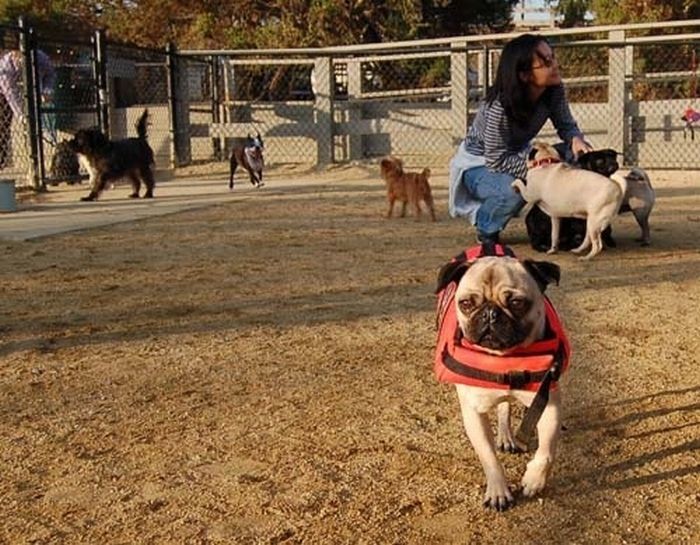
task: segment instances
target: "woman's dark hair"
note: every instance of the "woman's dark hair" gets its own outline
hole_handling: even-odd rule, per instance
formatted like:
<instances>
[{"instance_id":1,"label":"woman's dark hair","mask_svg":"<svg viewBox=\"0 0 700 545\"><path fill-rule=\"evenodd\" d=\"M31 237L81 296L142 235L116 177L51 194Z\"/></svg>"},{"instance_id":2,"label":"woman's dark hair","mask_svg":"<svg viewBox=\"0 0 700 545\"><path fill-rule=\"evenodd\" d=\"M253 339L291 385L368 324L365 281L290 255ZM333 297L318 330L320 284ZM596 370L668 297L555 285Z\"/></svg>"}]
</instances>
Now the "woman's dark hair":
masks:
<instances>
[{"instance_id":1,"label":"woman's dark hair","mask_svg":"<svg viewBox=\"0 0 700 545\"><path fill-rule=\"evenodd\" d=\"M529 100L528 84L520 78L520 74L531 70L533 56L538 45L543 42L549 44L546 38L540 35L530 34L524 34L512 40L505 45L500 57L495 82L487 91L486 100L489 104L498 99L503 107L509 119L520 125L526 125L529 118L534 108L534 104ZM542 97L546 100L549 94L548 89Z\"/></svg>"}]
</instances>

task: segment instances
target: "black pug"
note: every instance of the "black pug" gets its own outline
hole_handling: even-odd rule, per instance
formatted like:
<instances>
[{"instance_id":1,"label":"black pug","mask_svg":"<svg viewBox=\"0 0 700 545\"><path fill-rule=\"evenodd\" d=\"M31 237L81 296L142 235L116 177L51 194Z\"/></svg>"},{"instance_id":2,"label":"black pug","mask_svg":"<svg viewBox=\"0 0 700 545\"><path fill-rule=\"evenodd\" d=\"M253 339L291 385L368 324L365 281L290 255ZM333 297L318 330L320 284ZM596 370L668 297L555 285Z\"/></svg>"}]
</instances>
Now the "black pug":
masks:
<instances>
[{"instance_id":1,"label":"black pug","mask_svg":"<svg viewBox=\"0 0 700 545\"><path fill-rule=\"evenodd\" d=\"M86 196L81 198L82 202L96 200L107 184L112 183L122 178L129 178L133 188L130 198L138 198L142 180L146 187L144 198L152 198L155 182L153 173L154 153L147 141L148 110L146 109L140 117L136 125L138 136L119 140L110 140L98 129L85 129L79 130L68 144L75 153L83 156L83 164L87 164L92 184L91 192Z\"/></svg>"},{"instance_id":2,"label":"black pug","mask_svg":"<svg viewBox=\"0 0 700 545\"><path fill-rule=\"evenodd\" d=\"M525 220L528 237L532 248L541 252L546 252L551 246L551 218L537 206L534 206L527 215ZM582 154L573 164L581 168L593 171L608 177L619 169L617 158L618 153L612 149L603 149ZM570 250L578 247L585 237L586 229L586 220L577 218L561 218L560 228L559 249L564 250ZM615 247L616 244L612 236L612 230L609 225L601 234L603 243L607 247Z\"/></svg>"}]
</instances>

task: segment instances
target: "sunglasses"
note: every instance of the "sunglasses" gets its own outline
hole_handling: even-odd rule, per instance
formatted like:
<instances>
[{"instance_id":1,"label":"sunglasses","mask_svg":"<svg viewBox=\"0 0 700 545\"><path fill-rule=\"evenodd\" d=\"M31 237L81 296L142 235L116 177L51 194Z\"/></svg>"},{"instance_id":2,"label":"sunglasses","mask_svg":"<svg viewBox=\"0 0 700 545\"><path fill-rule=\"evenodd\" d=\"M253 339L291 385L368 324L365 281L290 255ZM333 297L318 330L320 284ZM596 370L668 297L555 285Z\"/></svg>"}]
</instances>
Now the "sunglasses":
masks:
<instances>
[{"instance_id":1,"label":"sunglasses","mask_svg":"<svg viewBox=\"0 0 700 545\"><path fill-rule=\"evenodd\" d=\"M557 60L554 55L548 57L540 56L538 53L537 55L541 62L539 65L530 67L533 70L543 68L550 68L556 64L557 64Z\"/></svg>"}]
</instances>

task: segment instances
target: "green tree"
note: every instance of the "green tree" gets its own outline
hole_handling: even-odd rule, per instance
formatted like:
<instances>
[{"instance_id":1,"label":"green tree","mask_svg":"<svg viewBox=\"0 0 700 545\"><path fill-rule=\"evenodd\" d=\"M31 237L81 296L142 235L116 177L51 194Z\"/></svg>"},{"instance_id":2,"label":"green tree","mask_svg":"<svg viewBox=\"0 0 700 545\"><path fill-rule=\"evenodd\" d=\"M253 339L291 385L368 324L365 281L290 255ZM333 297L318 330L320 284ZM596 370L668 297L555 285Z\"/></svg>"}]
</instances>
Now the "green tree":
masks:
<instances>
[{"instance_id":1,"label":"green tree","mask_svg":"<svg viewBox=\"0 0 700 545\"><path fill-rule=\"evenodd\" d=\"M592 0L548 0L547 5L554 10L556 14L560 19L560 26L566 28L579 26L585 23L587 13L589 12Z\"/></svg>"},{"instance_id":2,"label":"green tree","mask_svg":"<svg viewBox=\"0 0 700 545\"><path fill-rule=\"evenodd\" d=\"M700 17L700 0L558 0L548 0L547 2L562 19L561 25L567 27L583 24L587 11L593 14L595 24L620 24L640 22L657 22L675 20L693 19Z\"/></svg>"},{"instance_id":3,"label":"green tree","mask_svg":"<svg viewBox=\"0 0 700 545\"><path fill-rule=\"evenodd\" d=\"M591 0L591 9L595 14L597 24L611 24L641 22L654 22L690 19L700 17L700 0L648 0L644 1L634 0Z\"/></svg>"},{"instance_id":4,"label":"green tree","mask_svg":"<svg viewBox=\"0 0 700 545\"><path fill-rule=\"evenodd\" d=\"M107 0L100 2L85 0L0 0L0 19L13 20L20 14L25 14L33 23L44 22L65 26L68 22L79 21L83 28L105 27L111 39L149 46L162 46L169 41L174 41L182 48L210 47L241 48L322 46L341 44L364 43L455 35L509 29L512 9L517 0L238 0L234 2L227 0Z\"/></svg>"},{"instance_id":5,"label":"green tree","mask_svg":"<svg viewBox=\"0 0 700 545\"><path fill-rule=\"evenodd\" d=\"M510 29L513 8L520 0L464 0L460 1L442 0L421 0L422 37L441 37L504 31Z\"/></svg>"}]
</instances>

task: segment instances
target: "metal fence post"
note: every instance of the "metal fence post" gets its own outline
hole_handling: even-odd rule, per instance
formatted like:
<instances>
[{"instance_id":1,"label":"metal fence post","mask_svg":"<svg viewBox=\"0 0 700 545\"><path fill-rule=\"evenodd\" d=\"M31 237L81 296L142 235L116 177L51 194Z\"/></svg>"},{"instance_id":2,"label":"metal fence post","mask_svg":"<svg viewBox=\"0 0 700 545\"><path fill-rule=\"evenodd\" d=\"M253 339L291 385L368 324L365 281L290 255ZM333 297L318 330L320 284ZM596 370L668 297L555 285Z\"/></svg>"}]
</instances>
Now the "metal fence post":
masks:
<instances>
[{"instance_id":1,"label":"metal fence post","mask_svg":"<svg viewBox=\"0 0 700 545\"><path fill-rule=\"evenodd\" d=\"M25 18L19 17L18 24L20 30L19 37L20 52L23 59L23 75L25 84L24 95L25 111L27 119L26 127L31 157L30 171L28 176L35 190L40 191L46 190L43 182L41 158L41 132L38 103L39 97L37 91L38 82L35 81L36 69L35 65L36 59L34 51L34 38L32 29L26 27Z\"/></svg>"},{"instance_id":2,"label":"metal fence post","mask_svg":"<svg viewBox=\"0 0 700 545\"><path fill-rule=\"evenodd\" d=\"M627 157L626 141L627 127L625 79L625 62L626 58L624 40L625 42L625 30L617 30L609 32L609 40L619 43L609 46L609 60L608 73L609 77L608 92L609 146Z\"/></svg>"},{"instance_id":3,"label":"metal fence post","mask_svg":"<svg viewBox=\"0 0 700 545\"><path fill-rule=\"evenodd\" d=\"M94 62L93 67L96 84L96 102L99 127L105 135L109 135L109 101L107 85L107 63L106 48L104 32L101 28L95 31L93 38L94 52Z\"/></svg>"},{"instance_id":4,"label":"metal fence post","mask_svg":"<svg viewBox=\"0 0 700 545\"><path fill-rule=\"evenodd\" d=\"M317 133L317 168L325 167L334 161L333 114L333 102L334 80L332 59L328 57L316 57L313 70L315 83L314 106L314 114Z\"/></svg>"},{"instance_id":5,"label":"metal fence post","mask_svg":"<svg viewBox=\"0 0 700 545\"><path fill-rule=\"evenodd\" d=\"M177 61L175 55L176 49L173 43L168 43L166 49L167 81L168 103L169 122L170 144L170 167L173 168L180 166L180 160L178 154L178 141L179 137L178 128L178 105L176 87L177 89L177 72L176 65Z\"/></svg>"},{"instance_id":6,"label":"metal fence post","mask_svg":"<svg viewBox=\"0 0 700 545\"><path fill-rule=\"evenodd\" d=\"M456 145L465 137L467 128L468 118L468 63L466 47L466 42L454 42L451 44L450 65L450 79L451 105L452 119L453 123L452 128L453 144Z\"/></svg>"},{"instance_id":7,"label":"metal fence post","mask_svg":"<svg viewBox=\"0 0 700 545\"><path fill-rule=\"evenodd\" d=\"M216 124L220 123L220 104L218 80L218 75L219 57L215 55L211 57L210 71L211 93L212 123ZM212 137L213 154L215 159L219 161L223 159L222 153L221 138L219 137Z\"/></svg>"}]
</instances>

